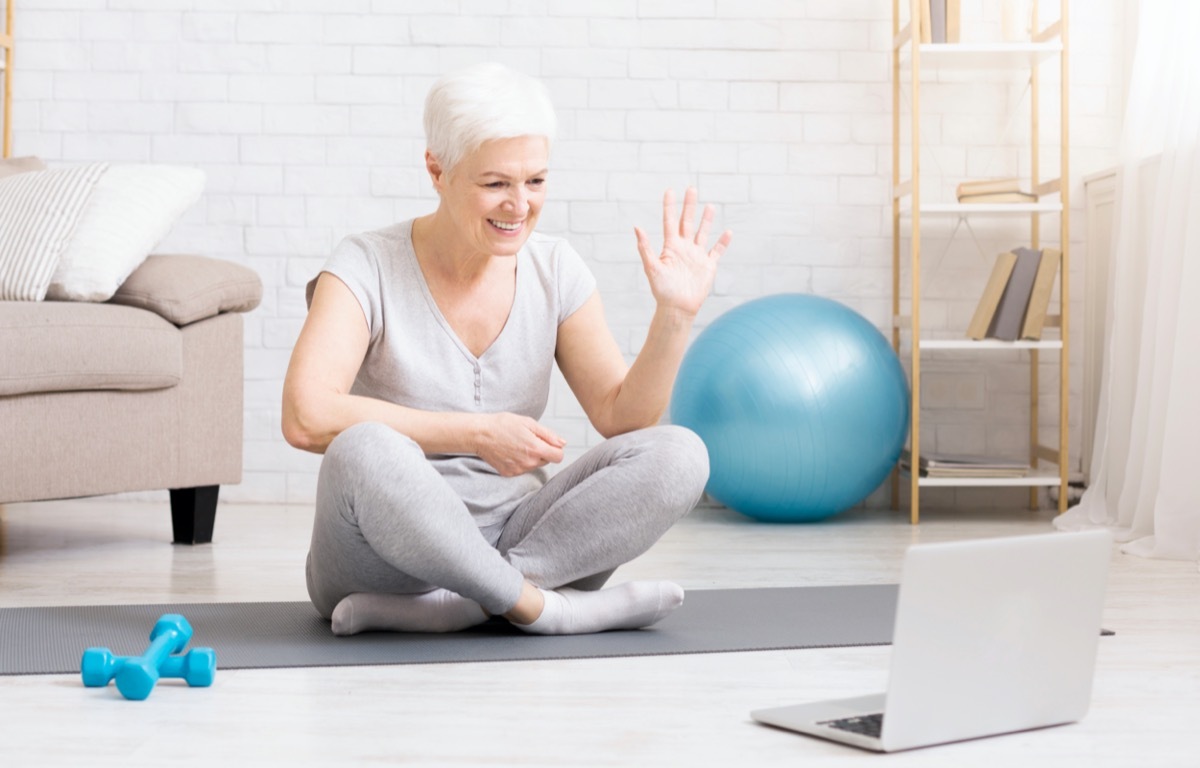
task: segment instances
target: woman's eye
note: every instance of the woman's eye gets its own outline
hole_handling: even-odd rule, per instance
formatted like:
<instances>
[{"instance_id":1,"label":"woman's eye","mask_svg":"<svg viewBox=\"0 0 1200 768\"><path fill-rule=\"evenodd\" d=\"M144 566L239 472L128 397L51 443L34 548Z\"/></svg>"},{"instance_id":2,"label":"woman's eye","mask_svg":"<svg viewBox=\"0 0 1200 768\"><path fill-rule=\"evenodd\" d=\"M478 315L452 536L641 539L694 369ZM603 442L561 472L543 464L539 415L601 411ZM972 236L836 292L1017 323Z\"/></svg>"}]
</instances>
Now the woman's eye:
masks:
<instances>
[{"instance_id":1,"label":"woman's eye","mask_svg":"<svg viewBox=\"0 0 1200 768\"><path fill-rule=\"evenodd\" d=\"M500 181L496 181L484 185L488 188L493 189L500 189L506 186L506 182Z\"/></svg>"},{"instance_id":2,"label":"woman's eye","mask_svg":"<svg viewBox=\"0 0 1200 768\"><path fill-rule=\"evenodd\" d=\"M530 186L539 187L545 184L545 178L534 178L529 181Z\"/></svg>"}]
</instances>

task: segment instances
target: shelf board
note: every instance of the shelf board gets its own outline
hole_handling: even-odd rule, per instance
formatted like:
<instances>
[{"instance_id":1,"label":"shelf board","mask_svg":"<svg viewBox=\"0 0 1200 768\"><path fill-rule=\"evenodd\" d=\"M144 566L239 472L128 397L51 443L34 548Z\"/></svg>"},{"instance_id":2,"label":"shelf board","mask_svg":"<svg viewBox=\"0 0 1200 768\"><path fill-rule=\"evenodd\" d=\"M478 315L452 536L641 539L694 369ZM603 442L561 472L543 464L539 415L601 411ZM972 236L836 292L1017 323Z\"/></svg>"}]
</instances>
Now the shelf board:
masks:
<instances>
[{"instance_id":1,"label":"shelf board","mask_svg":"<svg viewBox=\"0 0 1200 768\"><path fill-rule=\"evenodd\" d=\"M994 351L1020 349L1061 349L1063 345L1062 340L1032 340L1004 341L993 339L974 340L970 339L922 339L920 343L921 350L955 350Z\"/></svg>"},{"instance_id":2,"label":"shelf board","mask_svg":"<svg viewBox=\"0 0 1200 768\"><path fill-rule=\"evenodd\" d=\"M919 487L998 487L1003 486L1014 487L1057 486L1061 485L1061 478L1057 470L1048 470L1032 470L1028 475L1021 477L955 477L951 478L943 477L919 477Z\"/></svg>"},{"instance_id":3,"label":"shelf board","mask_svg":"<svg viewBox=\"0 0 1200 768\"><path fill-rule=\"evenodd\" d=\"M919 477L919 487L1015 487L1056 486L1061 485L1061 478L1057 469L1048 468L1044 469L1031 470L1026 476L1017 477ZM900 469L899 474L911 482L911 475L907 469Z\"/></svg>"},{"instance_id":4,"label":"shelf board","mask_svg":"<svg viewBox=\"0 0 1200 768\"><path fill-rule=\"evenodd\" d=\"M923 203L918 207L922 215L941 216L990 215L1027 215L1036 213L1043 214L1062 213L1062 205L1060 201L1053 202L1021 203ZM904 215L911 215L911 206L900 211Z\"/></svg>"},{"instance_id":5,"label":"shelf board","mask_svg":"<svg viewBox=\"0 0 1200 768\"><path fill-rule=\"evenodd\" d=\"M1061 53L1063 49L1061 39L1042 42L950 43L924 43L919 45L921 70L942 68L963 69L1010 69L1031 67L1046 59ZM902 54L908 50L908 46L902 46Z\"/></svg>"}]
</instances>

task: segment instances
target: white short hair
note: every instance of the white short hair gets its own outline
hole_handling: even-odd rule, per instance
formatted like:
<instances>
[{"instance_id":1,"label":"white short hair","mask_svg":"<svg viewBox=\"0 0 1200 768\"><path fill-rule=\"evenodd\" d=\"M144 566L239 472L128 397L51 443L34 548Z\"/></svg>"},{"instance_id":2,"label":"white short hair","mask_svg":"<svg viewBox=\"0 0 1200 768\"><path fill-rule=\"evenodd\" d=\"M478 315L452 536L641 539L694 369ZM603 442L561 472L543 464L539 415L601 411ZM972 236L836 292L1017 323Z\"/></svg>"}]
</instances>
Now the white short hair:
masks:
<instances>
[{"instance_id":1,"label":"white short hair","mask_svg":"<svg viewBox=\"0 0 1200 768\"><path fill-rule=\"evenodd\" d=\"M557 121L547 89L536 79L496 63L482 63L444 75L433 85L425 100L424 123L427 149L447 172L486 141L524 136L543 136L550 145L555 137Z\"/></svg>"}]
</instances>

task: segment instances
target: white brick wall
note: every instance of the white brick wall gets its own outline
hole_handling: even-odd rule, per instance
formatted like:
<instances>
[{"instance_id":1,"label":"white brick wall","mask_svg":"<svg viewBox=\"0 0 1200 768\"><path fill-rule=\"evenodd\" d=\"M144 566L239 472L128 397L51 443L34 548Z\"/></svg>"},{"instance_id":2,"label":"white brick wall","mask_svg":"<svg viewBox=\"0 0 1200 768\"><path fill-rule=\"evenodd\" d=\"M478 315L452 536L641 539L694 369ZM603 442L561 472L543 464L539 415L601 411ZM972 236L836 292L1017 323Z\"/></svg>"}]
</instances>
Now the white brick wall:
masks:
<instances>
[{"instance_id":1,"label":"white brick wall","mask_svg":"<svg viewBox=\"0 0 1200 768\"><path fill-rule=\"evenodd\" d=\"M813 291L848 302L882 328L890 318L890 3L882 0L287 0L27 0L19 4L15 149L59 164L96 160L190 164L208 172L207 193L162 245L163 250L199 252L244 263L260 272L266 289L262 307L247 317L245 481L222 492L225 500L306 502L312 499L318 458L288 448L279 435L280 390L288 354L304 318L303 287L341 236L426 212L436 204L421 163L420 107L426 90L438 73L466 63L493 58L542 77L554 93L562 124L543 229L569 237L596 271L617 340L631 358L643 341L652 306L630 232L635 223L654 228L662 188L695 183L737 235L700 323L767 291ZM963 173L1008 173L1027 160L1028 120L1019 118L1006 136L1004 110L1023 90L1010 75L988 76L986 84L951 78L925 87L925 188L945 195ZM926 362L927 446L951 450L1022 450L1028 378L1015 353L1005 359L936 355ZM1111 163L1120 122L1120 0L1072 0L1073 178ZM928 223L925 323L953 334L966 325L994 253L1021 240L991 221L974 224L982 255L964 229L948 242L952 222ZM570 440L570 458L598 439L559 378L544 420ZM964 35L998 35L998 0L963 0ZM1076 180L1073 271L1075 311L1082 307L1082 187ZM1079 360L1072 365L1072 447L1078 456ZM991 503L992 496L950 492L930 500ZM1058 381L1052 355L1046 355L1042 377L1047 387ZM1051 432L1057 411L1043 407L1042 425ZM1045 136L1057 130L1054 117L1042 119ZM1043 0L1049 18L1058 4Z\"/></svg>"}]
</instances>

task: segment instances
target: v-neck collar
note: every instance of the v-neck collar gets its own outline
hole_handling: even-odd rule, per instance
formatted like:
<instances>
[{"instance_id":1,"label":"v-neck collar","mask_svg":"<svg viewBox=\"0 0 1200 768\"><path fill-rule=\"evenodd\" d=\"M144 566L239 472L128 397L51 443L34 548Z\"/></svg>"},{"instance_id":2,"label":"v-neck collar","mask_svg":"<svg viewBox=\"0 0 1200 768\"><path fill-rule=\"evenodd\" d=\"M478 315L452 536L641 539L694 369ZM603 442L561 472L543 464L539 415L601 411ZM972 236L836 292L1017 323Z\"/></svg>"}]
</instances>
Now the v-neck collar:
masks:
<instances>
[{"instance_id":1,"label":"v-neck collar","mask_svg":"<svg viewBox=\"0 0 1200 768\"><path fill-rule=\"evenodd\" d=\"M436 321L464 356L478 369L478 365L502 340L511 323L518 305L520 293L521 262L526 249L522 247L515 256L514 281L514 293L507 317L500 331L487 347L477 357L462 340L444 315L436 301L417 256L413 236L414 219L408 223L408 232L409 254L412 266L426 301Z\"/></svg>"}]
</instances>

